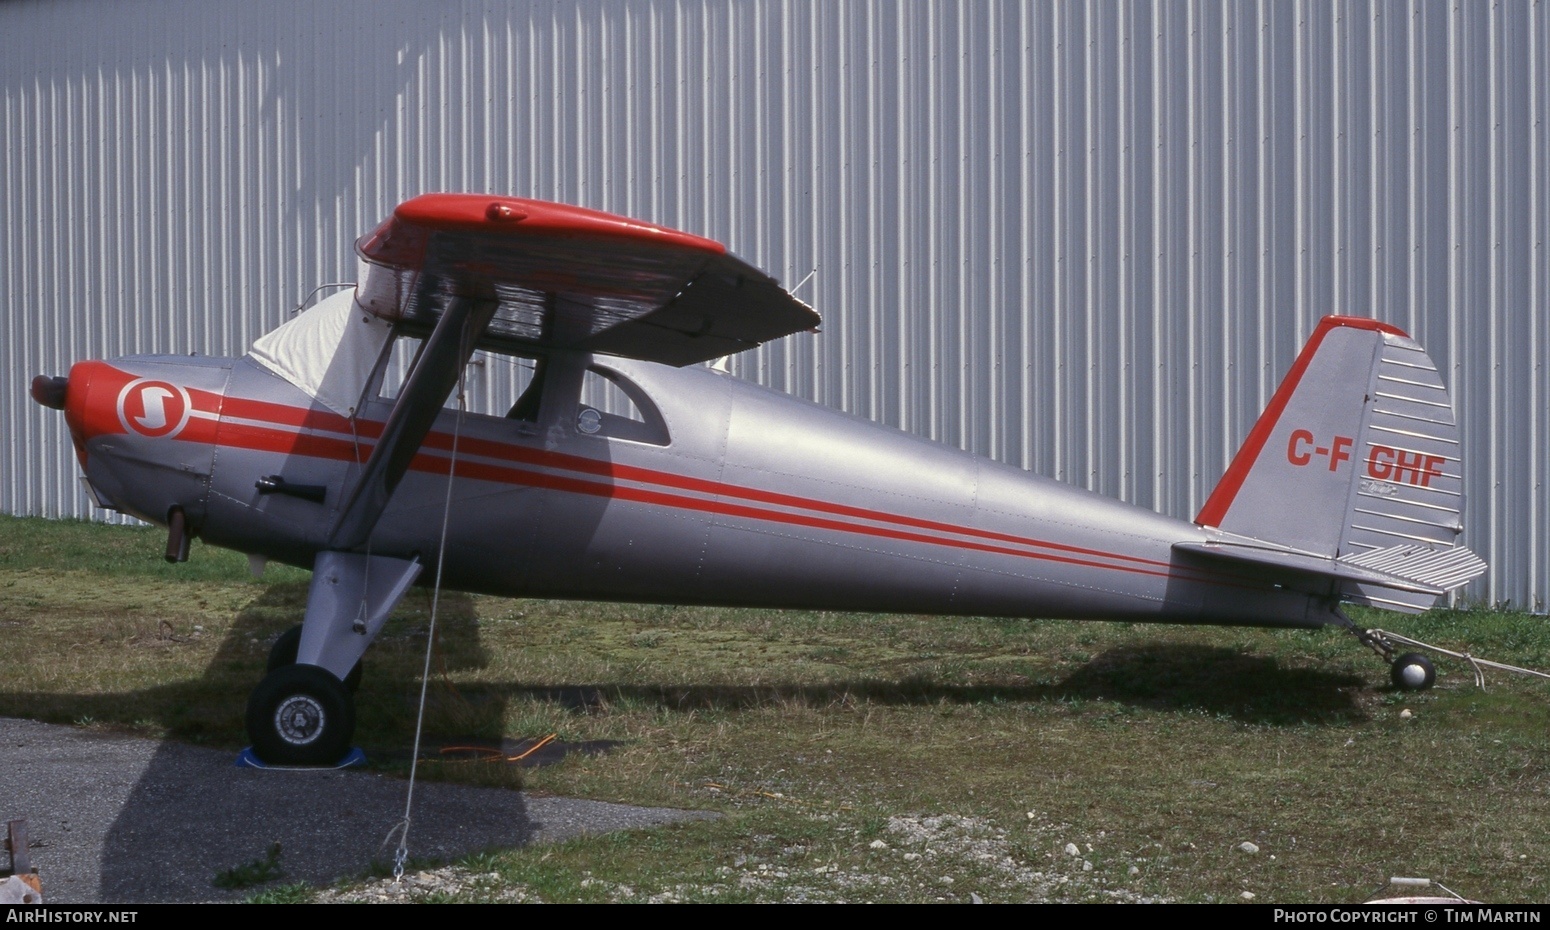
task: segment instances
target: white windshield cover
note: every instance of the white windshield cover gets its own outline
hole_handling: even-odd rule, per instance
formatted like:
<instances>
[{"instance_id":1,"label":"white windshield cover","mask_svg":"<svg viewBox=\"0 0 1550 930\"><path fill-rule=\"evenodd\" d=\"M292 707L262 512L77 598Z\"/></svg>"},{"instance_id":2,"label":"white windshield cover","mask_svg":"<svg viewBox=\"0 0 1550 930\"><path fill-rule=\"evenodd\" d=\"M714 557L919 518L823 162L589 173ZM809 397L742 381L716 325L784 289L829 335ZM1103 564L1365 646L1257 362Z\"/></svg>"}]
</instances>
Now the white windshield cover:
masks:
<instances>
[{"instance_id":1,"label":"white windshield cover","mask_svg":"<svg viewBox=\"0 0 1550 930\"><path fill-rule=\"evenodd\" d=\"M355 307L355 289L337 292L255 342L249 354L255 361L309 394L325 406L347 417L356 410L375 366L391 333L391 324Z\"/></svg>"}]
</instances>

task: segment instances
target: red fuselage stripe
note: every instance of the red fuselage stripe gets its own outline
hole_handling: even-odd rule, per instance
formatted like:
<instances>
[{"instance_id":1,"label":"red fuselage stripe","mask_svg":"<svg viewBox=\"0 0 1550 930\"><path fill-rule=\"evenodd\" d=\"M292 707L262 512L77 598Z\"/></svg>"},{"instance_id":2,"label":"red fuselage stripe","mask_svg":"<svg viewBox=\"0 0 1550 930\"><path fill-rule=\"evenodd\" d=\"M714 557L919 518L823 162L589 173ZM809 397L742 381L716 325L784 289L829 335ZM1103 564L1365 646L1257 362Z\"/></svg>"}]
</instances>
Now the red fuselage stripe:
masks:
<instances>
[{"instance_id":1,"label":"red fuselage stripe","mask_svg":"<svg viewBox=\"0 0 1550 930\"><path fill-rule=\"evenodd\" d=\"M462 461L456 466L458 475L479 480L588 495L769 522L1148 575L1238 586L1229 578L1206 571L1185 571L1161 561L983 530L754 489L561 453L537 450L471 437L458 439L459 450L467 454L596 476L608 481L597 481L477 461ZM370 444L336 436L328 437L223 421L220 445L348 461L363 460L371 451ZM881 527L805 514L795 514L716 499L716 495L808 510L832 516L892 523L894 527ZM411 462L412 471L444 475L450 472L451 459L421 452ZM444 432L427 435L422 448L451 450L452 437ZM700 498L614 483L621 480L711 495ZM985 541L944 538L897 527L974 537ZM361 435L380 434L381 423L360 423ZM1032 552L994 543L1040 548L1048 552Z\"/></svg>"},{"instance_id":2,"label":"red fuselage stripe","mask_svg":"<svg viewBox=\"0 0 1550 930\"><path fill-rule=\"evenodd\" d=\"M654 490L590 481L583 479L475 462L462 462L457 465L457 475L476 479L635 502L684 510L932 545L1160 577L1180 576L1185 580L1208 581L1212 579L1184 577L1176 570L1146 568L1132 565L1119 565L1088 559L1022 550L964 540L949 539L901 530L770 510L706 498L695 498ZM421 454L413 460L413 470L445 475L451 472L451 459ZM1101 554L1104 558L1126 558Z\"/></svg>"},{"instance_id":3,"label":"red fuselage stripe","mask_svg":"<svg viewBox=\"0 0 1550 930\"><path fill-rule=\"evenodd\" d=\"M1205 570L1183 571L1167 562L941 522L587 458L466 436L459 438L459 448L466 454L604 478L603 482L475 461L460 461L457 474L476 479L623 500L748 519L1147 575L1232 585L1232 577ZM382 430L382 422L350 419L331 412L191 390L195 410L221 414L217 435L213 419L177 436L178 441L212 442L225 447L343 461L364 461ZM421 452L411 461L413 471L447 475L451 459ZM422 449L451 450L451 434L430 433L423 442ZM812 511L819 515L797 514L714 499L719 496L763 504ZM617 484L621 480L707 495L703 498ZM101 432L122 432L116 423L97 422ZM866 520L893 526L872 526L851 520ZM944 538L914 530L972 539ZM1014 546L1047 550L1034 553Z\"/></svg>"},{"instance_id":4,"label":"red fuselage stripe","mask_svg":"<svg viewBox=\"0 0 1550 930\"><path fill-rule=\"evenodd\" d=\"M1167 562L1085 548L807 498L550 451L532 449L502 442L465 436L459 439L459 446L467 454L630 481L740 499L983 539L990 541L1045 548L1059 552L1120 560L1160 568L1170 567ZM354 440L313 438L303 444L297 441L298 434L252 426L233 428L223 422L221 444L266 451L304 454L350 461L355 458ZM338 433L350 433L350 420L337 414L239 398L228 398L224 410L225 416ZM451 434L432 432L425 437L422 448L451 450ZM362 440L379 437L383 423L359 419L355 428ZM360 456L369 454L370 444L361 442ZM259 436L267 435L273 445L265 445Z\"/></svg>"}]
</instances>

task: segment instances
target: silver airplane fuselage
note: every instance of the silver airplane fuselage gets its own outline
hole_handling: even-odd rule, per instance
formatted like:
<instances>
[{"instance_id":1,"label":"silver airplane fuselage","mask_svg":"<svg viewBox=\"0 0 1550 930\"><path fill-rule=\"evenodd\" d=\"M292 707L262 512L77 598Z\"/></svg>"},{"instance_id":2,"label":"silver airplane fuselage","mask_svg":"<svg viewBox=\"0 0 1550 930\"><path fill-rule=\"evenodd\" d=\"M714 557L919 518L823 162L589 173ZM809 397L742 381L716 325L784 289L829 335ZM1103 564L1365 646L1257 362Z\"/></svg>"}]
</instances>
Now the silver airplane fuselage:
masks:
<instances>
[{"instance_id":1,"label":"silver airplane fuselage","mask_svg":"<svg viewBox=\"0 0 1550 930\"><path fill-rule=\"evenodd\" d=\"M455 589L510 596L856 611L1315 627L1332 621L1328 590L1241 570L1173 548L1220 538L1222 532L1147 511L755 385L716 370L558 352L549 356L541 408L525 421L443 409L369 538L369 553L435 564L445 524L444 584ZM87 478L101 501L164 526L180 510L189 532L214 545L310 568L391 411L392 401L369 395L353 418L339 415L251 359L144 356L78 364L70 375L67 414ZM642 397L647 430L613 436L579 400L579 374L590 365L606 370ZM267 493L259 484L270 475L312 494Z\"/></svg>"}]
</instances>

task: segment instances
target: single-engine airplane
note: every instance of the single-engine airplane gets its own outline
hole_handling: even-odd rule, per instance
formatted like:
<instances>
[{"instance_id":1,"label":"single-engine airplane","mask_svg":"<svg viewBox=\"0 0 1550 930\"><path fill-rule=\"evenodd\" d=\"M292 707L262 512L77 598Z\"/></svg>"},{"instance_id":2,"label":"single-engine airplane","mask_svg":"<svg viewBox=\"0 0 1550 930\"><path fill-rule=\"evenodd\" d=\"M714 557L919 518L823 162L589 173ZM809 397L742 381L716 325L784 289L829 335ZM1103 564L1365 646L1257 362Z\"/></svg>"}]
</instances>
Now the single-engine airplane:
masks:
<instances>
[{"instance_id":1,"label":"single-engine airplane","mask_svg":"<svg viewBox=\"0 0 1550 930\"><path fill-rule=\"evenodd\" d=\"M1433 667L1345 617L1342 601L1417 613L1484 571L1484 562L1458 543L1463 503L1457 430L1447 390L1423 349L1397 328L1366 318L1325 317L1193 522L1163 516L757 386L702 364L817 325L820 317L771 278L709 239L592 210L496 195L432 194L406 201L358 243L360 278L263 337L241 359L141 356L75 363L67 377L35 377L33 398L65 413L86 483L98 504L168 527L167 558L185 560L191 539L314 569L303 623L274 644L268 673L251 694L245 719L257 755L270 764L331 764L346 753L354 730L353 672L396 603L445 548L439 583L467 591L534 597L818 609L1349 629L1389 660L1396 687L1429 687Z\"/></svg>"}]
</instances>

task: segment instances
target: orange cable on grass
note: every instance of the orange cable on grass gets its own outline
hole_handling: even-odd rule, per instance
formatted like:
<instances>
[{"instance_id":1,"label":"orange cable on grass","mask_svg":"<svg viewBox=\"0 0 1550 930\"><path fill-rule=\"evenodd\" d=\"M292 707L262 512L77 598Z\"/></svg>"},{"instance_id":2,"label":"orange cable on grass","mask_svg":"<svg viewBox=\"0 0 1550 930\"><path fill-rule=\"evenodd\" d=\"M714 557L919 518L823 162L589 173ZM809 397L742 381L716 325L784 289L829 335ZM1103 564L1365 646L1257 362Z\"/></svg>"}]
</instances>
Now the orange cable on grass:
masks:
<instances>
[{"instance_id":1,"label":"orange cable on grass","mask_svg":"<svg viewBox=\"0 0 1550 930\"><path fill-rule=\"evenodd\" d=\"M534 745L523 752L515 756L508 757L506 761L511 762L517 762L522 760L557 738L557 734L551 733L536 742Z\"/></svg>"},{"instance_id":2,"label":"orange cable on grass","mask_svg":"<svg viewBox=\"0 0 1550 930\"><path fill-rule=\"evenodd\" d=\"M557 739L557 734L551 733L537 740L533 745L516 755L506 756L501 750L491 747L469 746L452 746L442 747L439 751L442 756L458 753L466 753L475 757L463 759L448 759L440 760L456 763L468 763L519 762L525 759L541 748Z\"/></svg>"}]
</instances>

